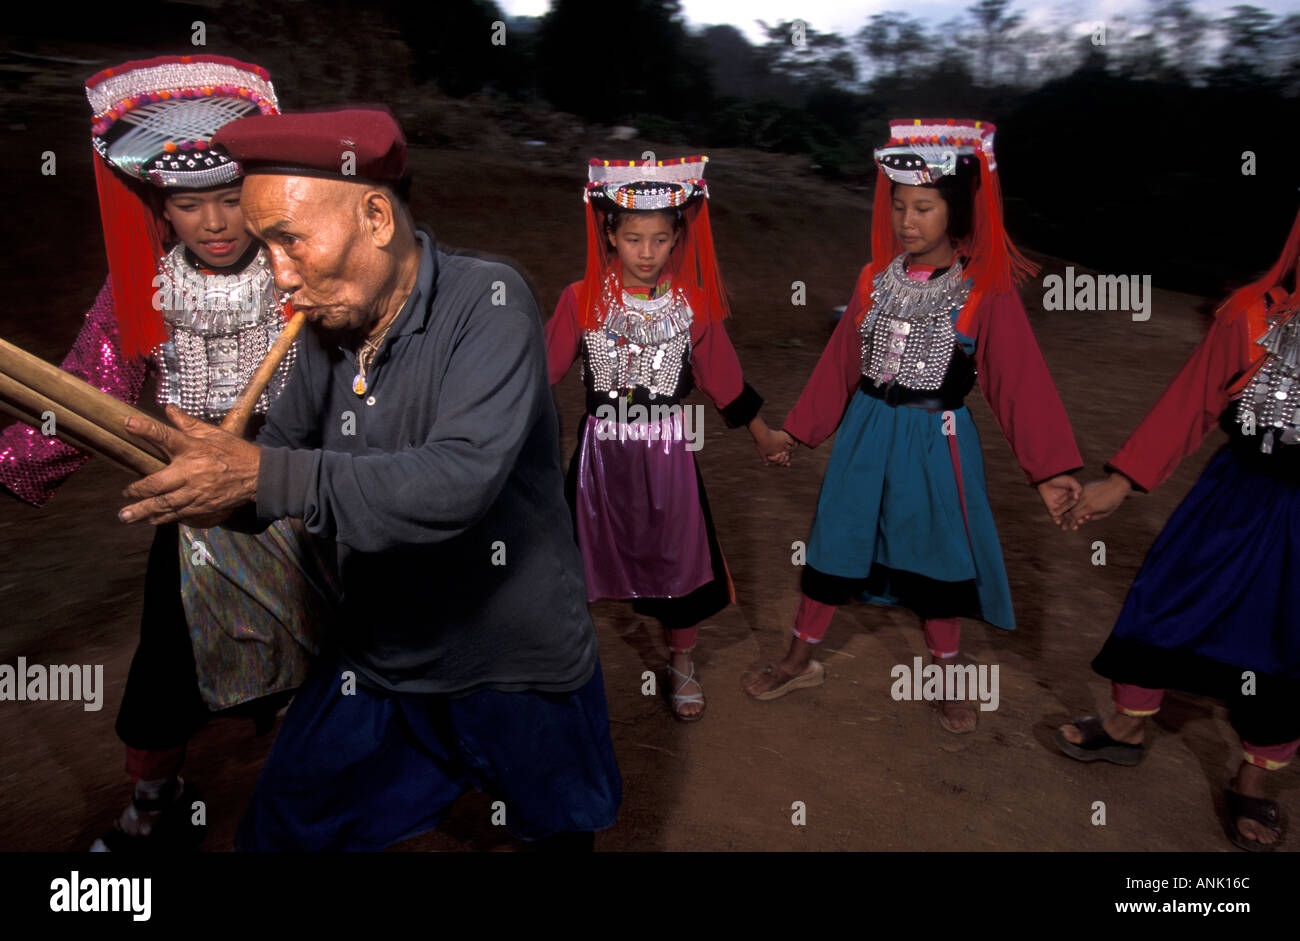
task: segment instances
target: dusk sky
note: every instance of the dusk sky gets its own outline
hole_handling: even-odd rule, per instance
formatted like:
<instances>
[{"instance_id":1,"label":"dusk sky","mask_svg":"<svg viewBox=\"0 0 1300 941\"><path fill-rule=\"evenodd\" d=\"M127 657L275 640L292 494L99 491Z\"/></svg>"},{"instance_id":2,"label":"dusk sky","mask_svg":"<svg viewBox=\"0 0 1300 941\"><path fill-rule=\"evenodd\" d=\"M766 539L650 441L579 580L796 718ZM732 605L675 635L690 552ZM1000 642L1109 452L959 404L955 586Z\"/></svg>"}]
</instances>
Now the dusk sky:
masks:
<instances>
[{"instance_id":1,"label":"dusk sky","mask_svg":"<svg viewBox=\"0 0 1300 941\"><path fill-rule=\"evenodd\" d=\"M763 38L755 22L760 19L771 23L786 19L802 18L815 29L850 35L856 32L873 13L902 12L912 17L937 24L961 15L971 3L946 0L861 0L857 3L834 0L685 0L681 5L691 25L729 23L744 31L752 42ZM1090 31L1095 21L1126 16L1144 16L1150 6L1143 0L1081 0L1077 2L1017 2L1012 8L1024 16L1028 25L1074 22L1080 33ZM549 0L497 0L498 6L511 15L542 15L550 8ZM1256 0L1253 4L1279 15L1300 12L1300 0ZM1217 17L1244 0L1205 0L1193 4L1202 14Z\"/></svg>"}]
</instances>

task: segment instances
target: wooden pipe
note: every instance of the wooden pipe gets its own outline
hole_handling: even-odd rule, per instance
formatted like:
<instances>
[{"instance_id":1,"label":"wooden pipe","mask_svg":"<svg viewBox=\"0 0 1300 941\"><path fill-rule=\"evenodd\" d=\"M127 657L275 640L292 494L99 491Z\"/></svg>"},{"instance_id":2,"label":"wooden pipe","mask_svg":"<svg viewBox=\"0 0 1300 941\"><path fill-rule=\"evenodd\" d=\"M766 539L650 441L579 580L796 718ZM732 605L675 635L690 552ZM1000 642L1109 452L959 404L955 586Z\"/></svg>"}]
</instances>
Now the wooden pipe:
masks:
<instances>
[{"instance_id":1,"label":"wooden pipe","mask_svg":"<svg viewBox=\"0 0 1300 941\"><path fill-rule=\"evenodd\" d=\"M242 437L258 400L295 341L305 322L305 315L300 312L294 312L237 399L220 424L221 429Z\"/></svg>"},{"instance_id":2,"label":"wooden pipe","mask_svg":"<svg viewBox=\"0 0 1300 941\"><path fill-rule=\"evenodd\" d=\"M166 462L129 440L125 427L119 431L104 427L7 375L0 374L0 409L38 429L45 420L46 413L54 413L54 433L61 440L81 450L100 456L126 470L145 477L166 467Z\"/></svg>"},{"instance_id":3,"label":"wooden pipe","mask_svg":"<svg viewBox=\"0 0 1300 941\"><path fill-rule=\"evenodd\" d=\"M126 430L125 421L129 416L152 421L152 416L117 399L56 366L0 339L0 410L27 424L40 428L48 411L54 413L54 435L72 446L105 459L142 477L166 468L171 459L161 447ZM295 311L219 426L225 431L242 436L258 400L300 333L306 317Z\"/></svg>"},{"instance_id":4,"label":"wooden pipe","mask_svg":"<svg viewBox=\"0 0 1300 941\"><path fill-rule=\"evenodd\" d=\"M5 387L18 407L29 408L38 402L37 417L44 411L53 411L56 417L55 428L66 424L70 432L99 449L111 445L88 430L92 425L130 446L131 451L122 451L113 446L117 455L137 461L137 451L154 458L160 468L168 463L169 455L154 443L131 434L124 426L127 416L150 420L148 414L116 399L77 377L5 341L0 339L0 375L9 380Z\"/></svg>"}]
</instances>

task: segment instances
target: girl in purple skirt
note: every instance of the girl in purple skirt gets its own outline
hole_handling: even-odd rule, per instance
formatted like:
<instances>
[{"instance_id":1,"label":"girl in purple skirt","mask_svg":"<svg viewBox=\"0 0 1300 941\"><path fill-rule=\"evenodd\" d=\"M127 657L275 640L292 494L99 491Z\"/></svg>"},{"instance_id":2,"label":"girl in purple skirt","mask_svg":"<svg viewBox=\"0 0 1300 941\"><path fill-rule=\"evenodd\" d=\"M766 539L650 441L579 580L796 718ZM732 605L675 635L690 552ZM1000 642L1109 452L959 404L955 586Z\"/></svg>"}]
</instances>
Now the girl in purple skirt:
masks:
<instances>
[{"instance_id":1,"label":"girl in purple skirt","mask_svg":"<svg viewBox=\"0 0 1300 941\"><path fill-rule=\"evenodd\" d=\"M701 719L706 704L691 656L699 623L734 601L734 590L718 541L694 453L703 444L702 407L682 404L695 384L720 411L727 427L747 426L764 461L783 464L789 460L783 441L758 415L763 399L747 384L722 320L729 312L713 249L703 176L706 156L642 163L591 160L587 190L588 251L585 280L568 285L546 330L550 382L556 385L581 354L587 407L566 481L590 599L631 599L635 612L660 620L670 652L666 690L675 716L684 722Z\"/></svg>"}]
</instances>

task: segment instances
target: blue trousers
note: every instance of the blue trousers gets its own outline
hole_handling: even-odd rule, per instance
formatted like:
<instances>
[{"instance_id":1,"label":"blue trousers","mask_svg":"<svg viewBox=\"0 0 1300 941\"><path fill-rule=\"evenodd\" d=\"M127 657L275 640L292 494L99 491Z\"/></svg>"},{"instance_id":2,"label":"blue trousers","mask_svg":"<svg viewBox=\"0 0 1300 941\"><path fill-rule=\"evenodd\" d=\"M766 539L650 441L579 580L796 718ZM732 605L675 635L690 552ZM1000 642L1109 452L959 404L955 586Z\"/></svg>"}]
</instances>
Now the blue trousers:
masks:
<instances>
[{"instance_id":1,"label":"blue trousers","mask_svg":"<svg viewBox=\"0 0 1300 941\"><path fill-rule=\"evenodd\" d=\"M464 697L392 693L357 687L345 695L342 665L334 658L322 658L312 669L285 718L238 831L235 845L241 851L374 851L436 828L448 806L472 786L504 803L494 807L494 820L520 839L535 840L570 831L596 831L613 825L622 796L621 779L613 752L602 675L598 662L586 685L570 693L480 691Z\"/></svg>"}]
</instances>

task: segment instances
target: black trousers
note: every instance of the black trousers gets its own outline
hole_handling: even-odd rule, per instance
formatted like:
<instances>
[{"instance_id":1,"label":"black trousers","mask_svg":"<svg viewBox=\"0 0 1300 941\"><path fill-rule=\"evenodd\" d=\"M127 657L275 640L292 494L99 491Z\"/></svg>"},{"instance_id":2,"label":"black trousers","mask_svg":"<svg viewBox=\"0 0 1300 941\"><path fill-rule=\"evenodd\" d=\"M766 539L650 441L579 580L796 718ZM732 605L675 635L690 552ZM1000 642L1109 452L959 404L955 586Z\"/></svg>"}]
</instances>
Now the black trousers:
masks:
<instances>
[{"instance_id":1,"label":"black trousers","mask_svg":"<svg viewBox=\"0 0 1300 941\"><path fill-rule=\"evenodd\" d=\"M210 714L199 692L194 656L180 591L179 528L175 523L157 526L147 565L139 644L133 658L116 723L116 732L127 747L160 752L182 745L204 724Z\"/></svg>"}]
</instances>

